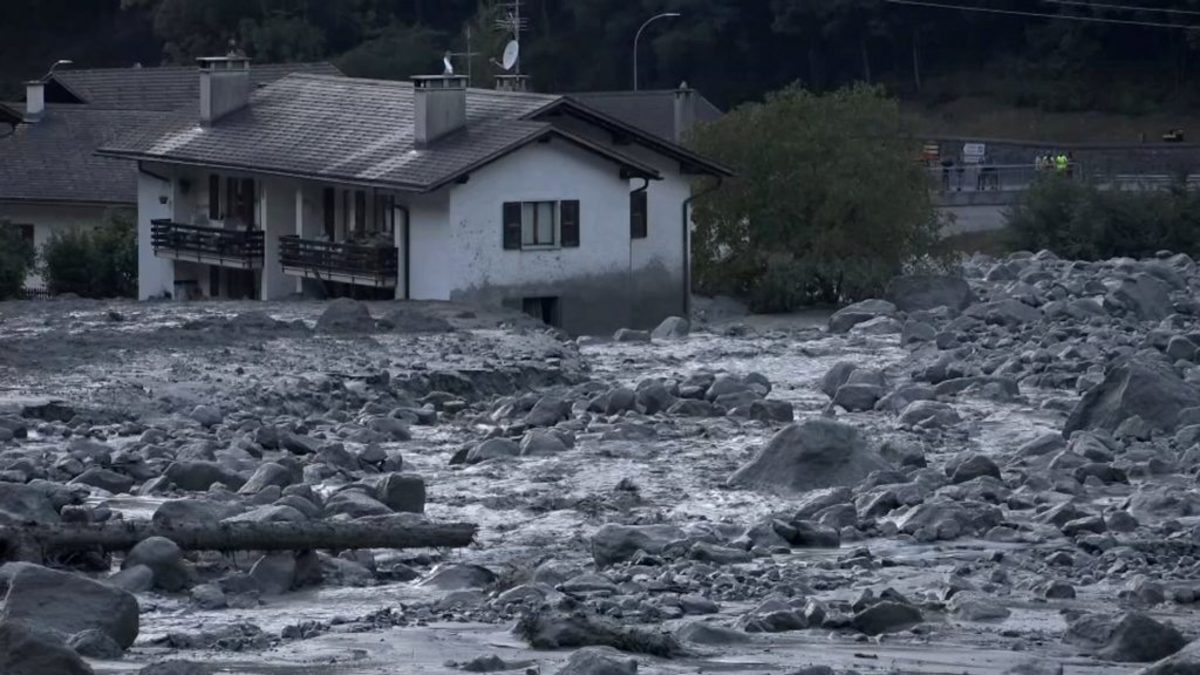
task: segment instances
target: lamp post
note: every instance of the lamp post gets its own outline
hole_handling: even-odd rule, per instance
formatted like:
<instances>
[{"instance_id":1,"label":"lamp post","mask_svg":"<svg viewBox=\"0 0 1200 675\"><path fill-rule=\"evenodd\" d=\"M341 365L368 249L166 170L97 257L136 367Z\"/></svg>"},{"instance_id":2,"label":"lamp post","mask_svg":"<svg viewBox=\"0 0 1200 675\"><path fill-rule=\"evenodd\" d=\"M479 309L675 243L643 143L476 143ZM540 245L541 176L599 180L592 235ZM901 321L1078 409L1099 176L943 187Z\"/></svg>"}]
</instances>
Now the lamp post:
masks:
<instances>
[{"instance_id":1,"label":"lamp post","mask_svg":"<svg viewBox=\"0 0 1200 675\"><path fill-rule=\"evenodd\" d=\"M50 68L45 75L41 78L43 82L48 81L55 71L60 66L66 66L73 65L73 60L61 59L55 62Z\"/></svg>"},{"instance_id":2,"label":"lamp post","mask_svg":"<svg viewBox=\"0 0 1200 675\"><path fill-rule=\"evenodd\" d=\"M668 12L661 13L651 17L642 24L635 35L633 59L633 90L638 91L638 42L643 31L648 25L657 20L663 18L672 17L672 18L681 16L679 12Z\"/></svg>"}]
</instances>

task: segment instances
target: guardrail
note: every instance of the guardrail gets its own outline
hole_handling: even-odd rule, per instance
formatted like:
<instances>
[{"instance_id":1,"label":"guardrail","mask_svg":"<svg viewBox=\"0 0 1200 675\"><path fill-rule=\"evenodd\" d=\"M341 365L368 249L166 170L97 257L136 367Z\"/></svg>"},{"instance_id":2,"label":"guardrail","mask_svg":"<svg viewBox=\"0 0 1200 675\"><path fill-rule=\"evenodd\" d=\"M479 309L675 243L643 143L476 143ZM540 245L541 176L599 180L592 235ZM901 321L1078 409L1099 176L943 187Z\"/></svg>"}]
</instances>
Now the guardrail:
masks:
<instances>
[{"instance_id":1,"label":"guardrail","mask_svg":"<svg viewBox=\"0 0 1200 675\"><path fill-rule=\"evenodd\" d=\"M217 227L190 225L172 222L168 219L151 220L151 242L156 255L181 260L189 260L226 267L249 269L261 268L263 262L264 234L262 230L233 230Z\"/></svg>"},{"instance_id":2,"label":"guardrail","mask_svg":"<svg viewBox=\"0 0 1200 675\"><path fill-rule=\"evenodd\" d=\"M332 242L304 239L294 235L280 237L280 262L286 272L311 278L382 287L394 286L398 275L398 249L394 246Z\"/></svg>"}]
</instances>

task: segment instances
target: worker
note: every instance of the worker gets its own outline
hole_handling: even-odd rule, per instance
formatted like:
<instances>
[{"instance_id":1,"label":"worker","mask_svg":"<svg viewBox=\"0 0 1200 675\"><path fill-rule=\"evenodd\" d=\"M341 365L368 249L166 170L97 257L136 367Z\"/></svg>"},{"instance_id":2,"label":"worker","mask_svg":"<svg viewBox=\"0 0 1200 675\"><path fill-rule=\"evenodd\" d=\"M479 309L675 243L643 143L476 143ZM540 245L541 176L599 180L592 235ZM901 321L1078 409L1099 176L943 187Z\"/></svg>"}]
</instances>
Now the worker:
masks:
<instances>
[{"instance_id":1,"label":"worker","mask_svg":"<svg viewBox=\"0 0 1200 675\"><path fill-rule=\"evenodd\" d=\"M1069 162L1067 155L1064 153L1059 153L1055 158L1055 168L1059 174L1065 174L1068 168Z\"/></svg>"}]
</instances>

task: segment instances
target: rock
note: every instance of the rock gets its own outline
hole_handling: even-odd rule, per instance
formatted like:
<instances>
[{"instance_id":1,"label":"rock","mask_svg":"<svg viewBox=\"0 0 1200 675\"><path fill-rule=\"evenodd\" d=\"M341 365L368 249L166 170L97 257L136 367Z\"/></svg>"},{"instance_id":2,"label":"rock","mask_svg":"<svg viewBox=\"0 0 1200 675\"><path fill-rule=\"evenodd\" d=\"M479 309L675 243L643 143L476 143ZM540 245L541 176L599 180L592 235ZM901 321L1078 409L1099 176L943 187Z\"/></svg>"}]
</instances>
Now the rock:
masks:
<instances>
[{"instance_id":1,"label":"rock","mask_svg":"<svg viewBox=\"0 0 1200 675\"><path fill-rule=\"evenodd\" d=\"M748 414L751 419L767 423L779 422L788 423L794 421L794 406L791 402L776 400L756 400L750 404Z\"/></svg>"},{"instance_id":2,"label":"rock","mask_svg":"<svg viewBox=\"0 0 1200 675\"><path fill-rule=\"evenodd\" d=\"M851 362L843 361L837 363L828 370L820 381L819 389L828 396L832 398L840 387L846 384L851 374L858 369L857 364Z\"/></svg>"},{"instance_id":3,"label":"rock","mask_svg":"<svg viewBox=\"0 0 1200 675\"><path fill-rule=\"evenodd\" d=\"M692 559L722 565L742 563L749 562L752 558L750 553L741 549L726 547L701 541L693 544L689 551L689 555Z\"/></svg>"},{"instance_id":4,"label":"rock","mask_svg":"<svg viewBox=\"0 0 1200 675\"><path fill-rule=\"evenodd\" d=\"M675 634L678 639L684 641L702 645L728 645L748 643L751 638L743 632L705 621L694 621L680 627Z\"/></svg>"},{"instance_id":5,"label":"rock","mask_svg":"<svg viewBox=\"0 0 1200 675\"><path fill-rule=\"evenodd\" d=\"M710 417L717 416L719 409L708 401L692 399L679 399L667 409L666 413L671 416L688 417Z\"/></svg>"},{"instance_id":6,"label":"rock","mask_svg":"<svg viewBox=\"0 0 1200 675\"><path fill-rule=\"evenodd\" d=\"M521 451L519 445L510 439L498 437L488 439L472 448L467 455L466 460L467 464L475 464L486 460L504 457L514 457L519 455Z\"/></svg>"},{"instance_id":7,"label":"rock","mask_svg":"<svg viewBox=\"0 0 1200 675\"><path fill-rule=\"evenodd\" d=\"M653 415L665 411L675 402L676 398L666 386L659 382L652 382L648 384L644 383L639 385L636 391L637 396L636 403L647 415Z\"/></svg>"},{"instance_id":8,"label":"rock","mask_svg":"<svg viewBox=\"0 0 1200 675\"><path fill-rule=\"evenodd\" d=\"M135 565L123 569L104 580L104 583L132 593L139 593L148 591L153 588L155 579L154 572L148 567L144 565Z\"/></svg>"},{"instance_id":9,"label":"rock","mask_svg":"<svg viewBox=\"0 0 1200 675\"><path fill-rule=\"evenodd\" d=\"M1055 580L1046 585L1043 591L1043 596L1048 599L1074 599L1076 596L1076 592L1073 586L1065 581Z\"/></svg>"},{"instance_id":10,"label":"rock","mask_svg":"<svg viewBox=\"0 0 1200 675\"><path fill-rule=\"evenodd\" d=\"M1003 675L1063 675L1063 666L1056 662L1036 660L1032 660L1023 662L1004 671Z\"/></svg>"},{"instance_id":11,"label":"rock","mask_svg":"<svg viewBox=\"0 0 1200 675\"><path fill-rule=\"evenodd\" d=\"M638 669L636 660L611 647L585 647L574 652L563 667L557 671L557 675L637 675Z\"/></svg>"},{"instance_id":12,"label":"rock","mask_svg":"<svg viewBox=\"0 0 1200 675\"><path fill-rule=\"evenodd\" d=\"M15 523L30 521L46 524L60 523L60 517L54 501L50 493L35 486L15 483L2 483L0 489L0 525L7 521Z\"/></svg>"},{"instance_id":13,"label":"rock","mask_svg":"<svg viewBox=\"0 0 1200 675\"><path fill-rule=\"evenodd\" d=\"M25 565L11 578L3 609L0 613L0 621L22 621L37 630L44 629L53 631L64 638L87 629L96 628L105 632L123 648L128 648L134 641L139 631L139 606L133 595L123 590L96 582L78 575L52 570L36 565Z\"/></svg>"},{"instance_id":14,"label":"rock","mask_svg":"<svg viewBox=\"0 0 1200 675\"><path fill-rule=\"evenodd\" d=\"M632 651L669 658L684 652L676 639L669 634L626 627L609 618L600 616L576 605L557 607L543 605L523 615L512 631L535 649L552 649L589 646L617 646L626 651Z\"/></svg>"},{"instance_id":15,"label":"rock","mask_svg":"<svg viewBox=\"0 0 1200 675\"><path fill-rule=\"evenodd\" d=\"M905 425L914 426L937 427L951 427L961 422L961 418L953 408L945 403L933 400L917 400L907 405L900 416L900 422Z\"/></svg>"},{"instance_id":16,"label":"rock","mask_svg":"<svg viewBox=\"0 0 1200 675\"><path fill-rule=\"evenodd\" d=\"M1002 605L980 594L972 592L959 592L954 595L948 604L948 609L958 618L964 621L972 622L1002 620L1011 615L1011 611Z\"/></svg>"},{"instance_id":17,"label":"rock","mask_svg":"<svg viewBox=\"0 0 1200 675\"><path fill-rule=\"evenodd\" d=\"M289 552L274 552L262 556L254 563L249 572L249 576L256 581L263 594L269 596L282 594L290 590L295 586L296 578L296 561L294 555Z\"/></svg>"},{"instance_id":18,"label":"rock","mask_svg":"<svg viewBox=\"0 0 1200 675\"><path fill-rule=\"evenodd\" d=\"M614 333L613 340L619 343L627 343L631 342L642 343L647 343L651 341L651 334L649 331L621 328Z\"/></svg>"},{"instance_id":19,"label":"rock","mask_svg":"<svg viewBox=\"0 0 1200 675\"><path fill-rule=\"evenodd\" d=\"M677 527L670 525L656 525L628 526L616 524L606 524L596 531L591 537L591 547L594 561L599 569L617 562L630 559L637 551L644 551L651 554L659 554L672 542L684 538L684 532Z\"/></svg>"},{"instance_id":20,"label":"rock","mask_svg":"<svg viewBox=\"0 0 1200 675\"><path fill-rule=\"evenodd\" d=\"M688 320L677 316L670 316L663 320L651 333L652 338L658 340L675 339L687 337L691 328Z\"/></svg>"},{"instance_id":21,"label":"rock","mask_svg":"<svg viewBox=\"0 0 1200 675\"><path fill-rule=\"evenodd\" d=\"M825 527L802 520L796 520L788 523L789 528L783 536L789 545L798 548L838 548L841 543L841 537L837 530L830 527Z\"/></svg>"},{"instance_id":22,"label":"rock","mask_svg":"<svg viewBox=\"0 0 1200 675\"><path fill-rule=\"evenodd\" d=\"M486 568L478 565L464 564L447 564L438 567L418 585L444 590L484 589L496 582L497 576Z\"/></svg>"},{"instance_id":23,"label":"rock","mask_svg":"<svg viewBox=\"0 0 1200 675\"><path fill-rule=\"evenodd\" d=\"M321 442L306 435L291 433L284 433L280 439L280 443L284 449L296 455L312 455L317 453L321 447Z\"/></svg>"},{"instance_id":24,"label":"rock","mask_svg":"<svg viewBox=\"0 0 1200 675\"><path fill-rule=\"evenodd\" d=\"M238 475L215 462L205 461L177 461L168 466L165 475L174 485L180 489L188 491L207 491L214 483L221 483L232 489L239 489L246 481Z\"/></svg>"},{"instance_id":25,"label":"rock","mask_svg":"<svg viewBox=\"0 0 1200 675\"><path fill-rule=\"evenodd\" d=\"M220 413L215 407L204 405L198 405L191 411L190 415L195 421L203 426L210 427L220 424L224 417Z\"/></svg>"},{"instance_id":26,"label":"rock","mask_svg":"<svg viewBox=\"0 0 1200 675\"><path fill-rule=\"evenodd\" d=\"M853 485L865 478L871 471L888 468L887 464L854 427L824 418L814 418L804 422L790 425L776 433L766 447L759 452L756 457L733 474L729 481L733 485L757 488L784 493L796 493L820 488Z\"/></svg>"},{"instance_id":27,"label":"rock","mask_svg":"<svg viewBox=\"0 0 1200 675\"><path fill-rule=\"evenodd\" d=\"M604 413L608 415L615 415L627 411L636 409L636 392L630 388L624 387L618 387L609 391L605 397L605 402Z\"/></svg>"},{"instance_id":28,"label":"rock","mask_svg":"<svg viewBox=\"0 0 1200 675\"><path fill-rule=\"evenodd\" d=\"M884 394L883 388L872 384L856 384L848 383L839 387L833 397L833 403L850 412L872 410Z\"/></svg>"},{"instance_id":29,"label":"rock","mask_svg":"<svg viewBox=\"0 0 1200 675\"><path fill-rule=\"evenodd\" d=\"M92 467L70 481L70 484L81 484L100 488L114 494L126 493L130 491L135 482L133 478L110 470L98 467Z\"/></svg>"},{"instance_id":30,"label":"rock","mask_svg":"<svg viewBox=\"0 0 1200 675\"><path fill-rule=\"evenodd\" d=\"M1102 383L1089 389L1074 409L1064 426L1063 435L1068 437L1073 431L1103 429L1112 432L1126 419L1136 415L1154 428L1168 431L1174 429L1182 410L1200 405L1200 390L1180 378L1168 364L1137 358L1131 358L1119 362L1109 368Z\"/></svg>"},{"instance_id":31,"label":"rock","mask_svg":"<svg viewBox=\"0 0 1200 675\"><path fill-rule=\"evenodd\" d=\"M189 661L179 660L169 660L146 666L138 671L136 675L210 675L214 674L214 669L206 665Z\"/></svg>"},{"instance_id":32,"label":"rock","mask_svg":"<svg viewBox=\"0 0 1200 675\"><path fill-rule=\"evenodd\" d=\"M122 658L124 650L106 633L97 629L88 629L75 634L68 641L68 646L78 654L84 657L107 660L116 660Z\"/></svg>"},{"instance_id":33,"label":"rock","mask_svg":"<svg viewBox=\"0 0 1200 675\"><path fill-rule=\"evenodd\" d=\"M285 466L272 462L267 462L259 466L238 492L245 495L253 495L265 488L271 486L286 487L293 482L291 473Z\"/></svg>"},{"instance_id":34,"label":"rock","mask_svg":"<svg viewBox=\"0 0 1200 675\"><path fill-rule=\"evenodd\" d=\"M958 277L926 275L909 275L893 278L888 285L886 294L899 310L906 312L935 309L939 307L947 307L956 312L966 308L976 300L966 280Z\"/></svg>"},{"instance_id":35,"label":"rock","mask_svg":"<svg viewBox=\"0 0 1200 675\"><path fill-rule=\"evenodd\" d=\"M829 318L828 329L830 333L843 333L847 332L856 325L881 316L890 316L896 312L896 306L892 303L885 300L869 299L852 304L837 311Z\"/></svg>"},{"instance_id":36,"label":"rock","mask_svg":"<svg viewBox=\"0 0 1200 675\"><path fill-rule=\"evenodd\" d=\"M447 319L421 311L419 307L403 306L386 312L377 322L380 328L399 333L409 334L418 333L446 333L454 331L454 327Z\"/></svg>"},{"instance_id":37,"label":"rock","mask_svg":"<svg viewBox=\"0 0 1200 675\"><path fill-rule=\"evenodd\" d=\"M553 426L570 415L570 406L568 402L554 396L546 396L539 399L524 419L525 424L530 427L549 427Z\"/></svg>"},{"instance_id":38,"label":"rock","mask_svg":"<svg viewBox=\"0 0 1200 675\"><path fill-rule=\"evenodd\" d=\"M376 485L376 498L394 512L423 513L425 508L426 496L426 488L424 480L418 475L392 473L384 476Z\"/></svg>"},{"instance_id":39,"label":"rock","mask_svg":"<svg viewBox=\"0 0 1200 675\"><path fill-rule=\"evenodd\" d=\"M1141 613L1131 612L1123 615L1113 628L1106 644L1099 650L1098 655L1109 660L1121 662L1150 662L1165 658L1179 651L1188 643L1178 630L1170 625L1161 623Z\"/></svg>"},{"instance_id":40,"label":"rock","mask_svg":"<svg viewBox=\"0 0 1200 675\"><path fill-rule=\"evenodd\" d=\"M31 629L18 621L0 621L0 673L7 675L93 675L93 671L74 650L53 635Z\"/></svg>"},{"instance_id":41,"label":"rock","mask_svg":"<svg viewBox=\"0 0 1200 675\"><path fill-rule=\"evenodd\" d=\"M951 464L947 469L951 478L951 482L957 484L966 482L982 476L989 476L997 479L1001 479L1001 473L999 468L992 459L984 455L973 453Z\"/></svg>"},{"instance_id":42,"label":"rock","mask_svg":"<svg viewBox=\"0 0 1200 675\"><path fill-rule=\"evenodd\" d=\"M855 614L851 621L852 627L869 636L898 632L910 628L923 620L923 616L919 610L911 605L889 601L884 601L862 610Z\"/></svg>"},{"instance_id":43,"label":"rock","mask_svg":"<svg viewBox=\"0 0 1200 675\"><path fill-rule=\"evenodd\" d=\"M1190 643L1178 652L1147 667L1138 671L1135 675L1200 675L1200 639Z\"/></svg>"},{"instance_id":44,"label":"rock","mask_svg":"<svg viewBox=\"0 0 1200 675\"><path fill-rule=\"evenodd\" d=\"M903 330L903 324L894 318L886 316L879 316L864 322L858 323L852 328L850 332L856 335L871 335L875 336L888 335L899 335Z\"/></svg>"},{"instance_id":45,"label":"rock","mask_svg":"<svg viewBox=\"0 0 1200 675\"><path fill-rule=\"evenodd\" d=\"M900 344L903 346L916 343L925 343L935 341L937 331L933 326L925 322L909 320L904 323L901 333Z\"/></svg>"},{"instance_id":46,"label":"rock","mask_svg":"<svg viewBox=\"0 0 1200 675\"><path fill-rule=\"evenodd\" d=\"M1157 321L1166 317L1172 310L1168 286L1157 278L1146 274L1139 273L1122 281L1119 287L1111 292L1105 299L1106 307L1113 299L1120 306L1126 309L1137 318L1144 321Z\"/></svg>"},{"instance_id":47,"label":"rock","mask_svg":"<svg viewBox=\"0 0 1200 675\"><path fill-rule=\"evenodd\" d=\"M1173 361L1191 361L1195 360L1197 349L1196 344L1184 336L1177 335L1170 338L1164 351L1168 357Z\"/></svg>"},{"instance_id":48,"label":"rock","mask_svg":"<svg viewBox=\"0 0 1200 675\"><path fill-rule=\"evenodd\" d=\"M206 499L180 499L163 502L154 512L151 519L154 524L161 526L170 526L179 524L212 525L242 512L246 509L239 504L219 502Z\"/></svg>"},{"instance_id":49,"label":"rock","mask_svg":"<svg viewBox=\"0 0 1200 675\"><path fill-rule=\"evenodd\" d=\"M346 489L335 494L326 501L325 508L326 516L344 515L352 519L373 516L384 516L392 514L392 510L387 506L360 489Z\"/></svg>"},{"instance_id":50,"label":"rock","mask_svg":"<svg viewBox=\"0 0 1200 675\"><path fill-rule=\"evenodd\" d=\"M316 322L316 331L324 333L358 333L375 331L376 323L365 304L349 298L338 298L329 302L326 308Z\"/></svg>"},{"instance_id":51,"label":"rock","mask_svg":"<svg viewBox=\"0 0 1200 675\"><path fill-rule=\"evenodd\" d=\"M141 541L130 550L122 564L122 569L143 565L153 572L153 586L170 592L176 592L186 587L189 581L188 573L183 564L182 551L175 542L164 537L150 537Z\"/></svg>"},{"instance_id":52,"label":"rock","mask_svg":"<svg viewBox=\"0 0 1200 675\"><path fill-rule=\"evenodd\" d=\"M1035 323L1043 318L1043 313L1040 309L1011 298L971 306L965 315L981 319L987 324L1000 325L1010 328L1016 328L1031 323Z\"/></svg>"}]
</instances>

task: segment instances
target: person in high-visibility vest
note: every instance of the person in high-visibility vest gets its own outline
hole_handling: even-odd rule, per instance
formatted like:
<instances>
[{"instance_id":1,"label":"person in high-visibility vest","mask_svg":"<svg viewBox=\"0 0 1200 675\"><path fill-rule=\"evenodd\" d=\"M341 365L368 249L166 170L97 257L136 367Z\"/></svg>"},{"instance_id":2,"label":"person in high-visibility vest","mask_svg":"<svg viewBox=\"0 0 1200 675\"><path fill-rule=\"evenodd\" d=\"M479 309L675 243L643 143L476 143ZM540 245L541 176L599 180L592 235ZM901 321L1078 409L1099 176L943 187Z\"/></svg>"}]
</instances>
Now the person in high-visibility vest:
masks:
<instances>
[{"instance_id":1,"label":"person in high-visibility vest","mask_svg":"<svg viewBox=\"0 0 1200 675\"><path fill-rule=\"evenodd\" d=\"M1065 174L1068 167L1069 161L1065 153L1060 153L1055 158L1055 164L1056 170L1060 173Z\"/></svg>"}]
</instances>

